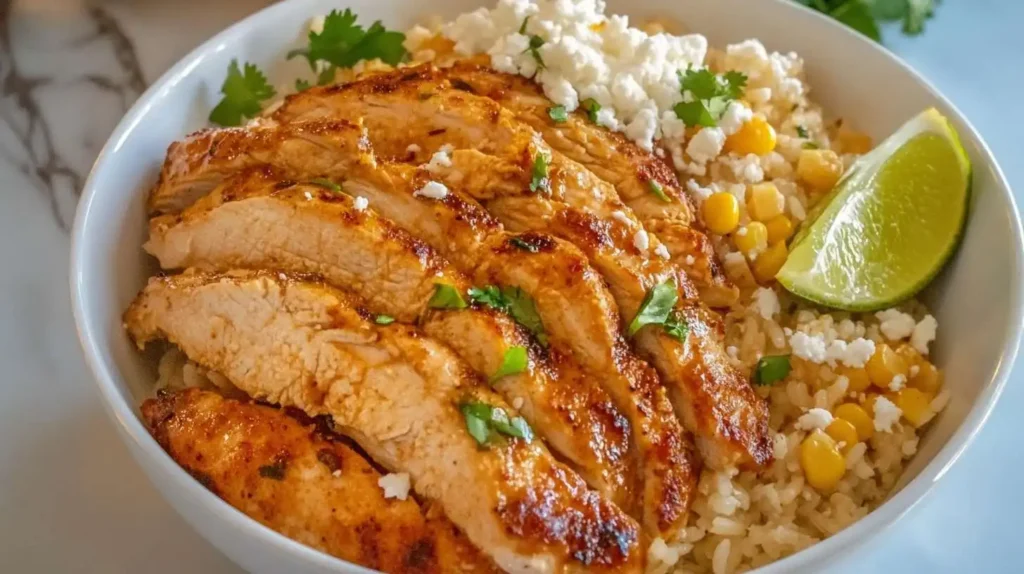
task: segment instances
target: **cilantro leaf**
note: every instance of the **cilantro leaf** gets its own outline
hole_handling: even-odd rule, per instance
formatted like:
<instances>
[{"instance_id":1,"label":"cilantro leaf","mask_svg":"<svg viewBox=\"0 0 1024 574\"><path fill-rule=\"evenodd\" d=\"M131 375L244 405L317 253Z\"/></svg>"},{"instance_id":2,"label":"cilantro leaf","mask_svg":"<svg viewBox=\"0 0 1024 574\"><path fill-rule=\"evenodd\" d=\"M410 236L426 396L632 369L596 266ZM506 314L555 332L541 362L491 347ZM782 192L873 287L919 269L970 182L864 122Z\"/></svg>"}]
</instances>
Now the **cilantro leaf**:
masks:
<instances>
[{"instance_id":1,"label":"cilantro leaf","mask_svg":"<svg viewBox=\"0 0 1024 574\"><path fill-rule=\"evenodd\" d=\"M549 117L556 123L563 123L567 121L568 117L567 111L565 107L561 105L557 105L549 108L548 113Z\"/></svg>"},{"instance_id":2,"label":"cilantro leaf","mask_svg":"<svg viewBox=\"0 0 1024 574\"><path fill-rule=\"evenodd\" d=\"M666 333L670 336L684 342L689 332L689 327L684 317L678 311L674 311L667 317L663 326Z\"/></svg>"},{"instance_id":3,"label":"cilantro leaf","mask_svg":"<svg viewBox=\"0 0 1024 574\"><path fill-rule=\"evenodd\" d=\"M264 74L255 65L247 63L240 69L237 60L232 60L228 68L228 74L221 88L221 92L224 96L211 112L208 119L212 122L224 126L234 126L241 125L244 119L253 118L261 112L263 102L275 96L276 92L269 84Z\"/></svg>"},{"instance_id":4,"label":"cilantro leaf","mask_svg":"<svg viewBox=\"0 0 1024 574\"><path fill-rule=\"evenodd\" d=\"M644 326L651 324L665 325L678 299L677 287L674 280L671 279L653 287L647 294L633 320L629 326L628 333L632 336Z\"/></svg>"},{"instance_id":5,"label":"cilantro leaf","mask_svg":"<svg viewBox=\"0 0 1024 574\"><path fill-rule=\"evenodd\" d=\"M753 383L759 386L770 385L785 378L791 370L790 355L779 355L777 356L766 356L761 358L756 365L753 375Z\"/></svg>"},{"instance_id":6,"label":"cilantro leaf","mask_svg":"<svg viewBox=\"0 0 1024 574\"><path fill-rule=\"evenodd\" d=\"M395 321L394 317L387 315L382 314L378 315L374 318L374 322L379 325L387 325L391 324Z\"/></svg>"},{"instance_id":7,"label":"cilantro leaf","mask_svg":"<svg viewBox=\"0 0 1024 574\"><path fill-rule=\"evenodd\" d=\"M833 10L828 14L833 18L872 39L879 42L881 41L881 34L875 19L866 5L862 2L858 0L849 0Z\"/></svg>"},{"instance_id":8,"label":"cilantro leaf","mask_svg":"<svg viewBox=\"0 0 1024 574\"><path fill-rule=\"evenodd\" d=\"M333 9L325 18L321 32L309 31L307 47L289 52L288 59L300 56L306 58L312 69L317 70L317 62L326 62L333 66L344 68L351 67L360 61L378 58L390 65L396 65L405 58L406 52L403 46L405 35L400 32L389 31L377 20L366 30L356 23L357 17L349 8L342 13Z\"/></svg>"},{"instance_id":9,"label":"cilantro leaf","mask_svg":"<svg viewBox=\"0 0 1024 574\"><path fill-rule=\"evenodd\" d=\"M528 356L526 347L520 346L513 346L506 350L501 364L496 372L491 376L490 380L492 383L506 376L517 374L526 371L528 366Z\"/></svg>"},{"instance_id":10,"label":"cilantro leaf","mask_svg":"<svg viewBox=\"0 0 1024 574\"><path fill-rule=\"evenodd\" d=\"M497 286L489 285L481 289L475 287L468 289L468 295L473 302L477 303L502 311L506 311L507 307L500 290Z\"/></svg>"},{"instance_id":11,"label":"cilantro leaf","mask_svg":"<svg viewBox=\"0 0 1024 574\"><path fill-rule=\"evenodd\" d=\"M540 47L544 45L544 39L537 35L531 35L529 38L529 46L526 51L530 52L530 53L536 62L539 69L545 68L546 66L539 52Z\"/></svg>"},{"instance_id":12,"label":"cilantro leaf","mask_svg":"<svg viewBox=\"0 0 1024 574\"><path fill-rule=\"evenodd\" d=\"M500 289L496 286L490 285L482 289L476 288L469 289L469 295L472 301L509 314L513 319L529 331L541 345L547 346L547 338L541 318L531 297L519 287L507 287Z\"/></svg>"},{"instance_id":13,"label":"cilantro leaf","mask_svg":"<svg viewBox=\"0 0 1024 574\"><path fill-rule=\"evenodd\" d=\"M534 436L532 430L524 418L518 416L510 419L504 409L477 401L460 404L460 410L463 414L469 433L479 445L484 446L491 442L491 431L530 442Z\"/></svg>"},{"instance_id":14,"label":"cilantro leaf","mask_svg":"<svg viewBox=\"0 0 1024 574\"><path fill-rule=\"evenodd\" d=\"M336 183L326 178L314 178L310 180L307 183L318 186L333 192L341 192L342 188Z\"/></svg>"},{"instance_id":15,"label":"cilantro leaf","mask_svg":"<svg viewBox=\"0 0 1024 574\"><path fill-rule=\"evenodd\" d=\"M809 136L807 129L803 126L799 124L796 128L797 135L802 138L808 138Z\"/></svg>"},{"instance_id":16,"label":"cilantro leaf","mask_svg":"<svg viewBox=\"0 0 1024 574\"><path fill-rule=\"evenodd\" d=\"M538 152L534 159L531 181L529 186L530 192L536 192L540 190L545 191L550 191L549 166L549 158L544 152Z\"/></svg>"},{"instance_id":17,"label":"cilantro leaf","mask_svg":"<svg viewBox=\"0 0 1024 574\"><path fill-rule=\"evenodd\" d=\"M598 113L603 107L593 98L587 98L581 102L580 107L586 111L587 115L591 122L596 123L598 122Z\"/></svg>"},{"instance_id":18,"label":"cilantro leaf","mask_svg":"<svg viewBox=\"0 0 1024 574\"><path fill-rule=\"evenodd\" d=\"M926 20L933 15L937 1L933 0L796 0L801 4L828 15L833 18L877 41L881 41L881 35L878 23L886 21L902 21L902 31L908 35L915 35L922 32Z\"/></svg>"},{"instance_id":19,"label":"cilantro leaf","mask_svg":"<svg viewBox=\"0 0 1024 574\"><path fill-rule=\"evenodd\" d=\"M435 291L428 303L428 307L436 309L462 309L468 306L466 302L459 293L457 289L450 285L441 283L435 283Z\"/></svg>"},{"instance_id":20,"label":"cilantro leaf","mask_svg":"<svg viewBox=\"0 0 1024 574\"><path fill-rule=\"evenodd\" d=\"M665 202L671 202L671 198L665 193L662 184L655 180L648 180L648 187L652 193L662 201Z\"/></svg>"},{"instance_id":21,"label":"cilantro leaf","mask_svg":"<svg viewBox=\"0 0 1024 574\"><path fill-rule=\"evenodd\" d=\"M707 127L715 127L717 122L708 110L703 102L699 100L695 100L690 102L679 102L674 108L677 117L690 127L698 126Z\"/></svg>"},{"instance_id":22,"label":"cilantro leaf","mask_svg":"<svg viewBox=\"0 0 1024 574\"><path fill-rule=\"evenodd\" d=\"M518 248L531 253L537 253L540 248L536 245L529 242L519 237L513 237L509 239L510 243Z\"/></svg>"},{"instance_id":23,"label":"cilantro leaf","mask_svg":"<svg viewBox=\"0 0 1024 574\"><path fill-rule=\"evenodd\" d=\"M678 72L681 91L684 95L684 101L677 104L674 108L676 115L688 126L714 127L725 112L732 101L742 96L748 78L740 72L729 71L721 75L716 75L707 68L697 69L691 67L683 72Z\"/></svg>"},{"instance_id":24,"label":"cilantro leaf","mask_svg":"<svg viewBox=\"0 0 1024 574\"><path fill-rule=\"evenodd\" d=\"M934 0L907 0L907 11L904 17L902 31L909 35L915 35L920 34L923 30L925 21L933 15L934 11Z\"/></svg>"}]
</instances>

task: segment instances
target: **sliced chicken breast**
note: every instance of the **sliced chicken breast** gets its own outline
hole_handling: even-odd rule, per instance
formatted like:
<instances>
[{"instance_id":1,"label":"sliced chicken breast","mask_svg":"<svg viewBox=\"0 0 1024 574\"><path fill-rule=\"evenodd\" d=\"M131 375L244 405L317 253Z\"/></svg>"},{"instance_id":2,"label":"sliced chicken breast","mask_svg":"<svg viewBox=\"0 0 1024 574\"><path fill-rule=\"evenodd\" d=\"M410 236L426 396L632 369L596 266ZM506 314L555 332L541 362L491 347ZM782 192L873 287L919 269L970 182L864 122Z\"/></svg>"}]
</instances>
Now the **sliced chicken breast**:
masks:
<instances>
[{"instance_id":1,"label":"sliced chicken breast","mask_svg":"<svg viewBox=\"0 0 1024 574\"><path fill-rule=\"evenodd\" d=\"M619 334L617 308L587 260L573 245L547 237L539 237L545 248L533 248L511 236L476 201L453 189L432 197L423 193L435 175L427 170L380 161L371 152L364 133L358 126L341 121L249 128L249 137L237 130L211 130L192 137L188 146L172 146L164 171L174 176L164 178L152 195L166 205L180 205L192 193L197 182L220 181L229 172L247 167L268 166L290 179L321 177L334 178L346 193L367 198L379 213L434 247L481 284L490 282L523 289L536 306L546 331L552 334L552 347L568 349L576 361L603 385L633 428L632 436L645 476L643 512L645 528L655 536L671 539L684 524L700 470L687 437L683 432L657 379L630 351ZM521 267L519 259L506 259L524 251L536 259L531 267Z\"/></svg>"},{"instance_id":2,"label":"sliced chicken breast","mask_svg":"<svg viewBox=\"0 0 1024 574\"><path fill-rule=\"evenodd\" d=\"M425 66L378 75L352 84L313 89L290 97L274 114L277 122L336 116L361 117L374 148L397 156L411 144L427 150L439 149L443 140L455 150L442 153L448 160L433 160L423 169L441 181L474 197L511 230L550 233L578 245L607 281L627 327L650 291L657 285L672 281L678 290L679 311L687 317L691 337L710 337L689 350L689 340L678 340L656 327L644 329L636 340L643 356L657 368L684 423L696 436L706 462L717 468L767 465L772 453L767 404L731 365L720 347L720 320L700 303L696 289L680 267L665 259L666 252L657 235L645 229L630 208L621 201L616 190L577 163L546 147L536 133L492 100L450 87L436 69ZM410 122L397 122L400 117L415 118ZM713 373L717 376L697 376L693 373Z\"/></svg>"},{"instance_id":3,"label":"sliced chicken breast","mask_svg":"<svg viewBox=\"0 0 1024 574\"><path fill-rule=\"evenodd\" d=\"M236 272L220 275L193 273L152 279L125 314L125 326L140 348L155 339L169 339L200 365L219 372L255 399L299 408L310 415L329 415L340 432L353 438L374 460L390 471L409 473L413 490L424 499L439 502L449 518L504 570L518 572L640 571L642 561L638 526L618 508L585 485L577 475L554 460L541 443L511 418L514 412L445 347L403 325L378 326L361 315L354 300L335 288L264 272ZM476 442L483 432L498 437L484 449Z\"/></svg>"},{"instance_id":4,"label":"sliced chicken breast","mask_svg":"<svg viewBox=\"0 0 1024 574\"><path fill-rule=\"evenodd\" d=\"M222 272L236 268L267 269L317 276L362 298L369 311L405 322L418 322L425 333L447 345L485 378L498 372L510 348L521 347L529 353L527 371L497 378L492 384L510 404L514 403L538 434L595 488L625 509L633 508L634 487L629 458L629 425L600 385L585 375L570 357L561 357L543 348L507 314L478 306L441 312L427 307L437 284L449 285L464 295L472 284L429 246L379 216L365 204L326 186L277 180L270 168L257 168L234 175L180 214L153 218L146 250L157 258L165 269L200 267Z\"/></svg>"},{"instance_id":5,"label":"sliced chicken breast","mask_svg":"<svg viewBox=\"0 0 1024 574\"><path fill-rule=\"evenodd\" d=\"M152 434L172 458L209 490L258 522L294 540L344 560L389 573L495 572L499 571L439 512L426 512L411 497L387 498L378 481L384 476L341 438L297 412L290 413L267 406L227 399L215 393L192 388L176 393L163 393L141 405L143 419Z\"/></svg>"},{"instance_id":6,"label":"sliced chicken breast","mask_svg":"<svg viewBox=\"0 0 1024 574\"><path fill-rule=\"evenodd\" d=\"M668 165L619 136L573 114L564 124L555 124L547 114L551 104L528 80L464 64L452 69L439 69L426 65L371 76L350 84L317 88L292 95L273 114L275 121L288 122L335 118L360 118L370 132L377 154L409 161L423 161L447 145L457 150L449 158L449 179L474 196L482 198L533 191L534 167L540 156L548 158L546 192L552 199L577 204L600 216L610 216L627 204L644 223L669 231L675 240L669 246L678 266L693 277L709 305L727 307L736 302L739 292L725 277L706 236L688 226L692 219L689 205ZM663 202L649 187L655 181L670 202ZM410 142L415 142L421 152L411 157L407 152Z\"/></svg>"}]
</instances>

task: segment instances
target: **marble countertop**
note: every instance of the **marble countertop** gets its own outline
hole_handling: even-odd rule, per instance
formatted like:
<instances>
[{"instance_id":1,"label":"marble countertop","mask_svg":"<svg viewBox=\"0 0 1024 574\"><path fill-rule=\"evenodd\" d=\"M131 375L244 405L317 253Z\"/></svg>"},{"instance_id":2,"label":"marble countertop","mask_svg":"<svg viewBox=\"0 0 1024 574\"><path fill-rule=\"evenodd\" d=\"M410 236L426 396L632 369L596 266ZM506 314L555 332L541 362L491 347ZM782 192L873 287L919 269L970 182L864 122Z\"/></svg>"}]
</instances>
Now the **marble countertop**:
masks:
<instances>
[{"instance_id":1,"label":"marble countertop","mask_svg":"<svg viewBox=\"0 0 1024 574\"><path fill-rule=\"evenodd\" d=\"M231 22L269 3L265 0L178 1L145 0L0 0L0 269L0 359L2 363L0 413L0 572L164 572L227 573L239 570L190 529L158 495L128 455L102 409L75 339L67 288L68 234L79 192L90 165L116 122L147 86L184 53ZM870 546L835 568L843 572L920 571L943 572L1019 572L1018 520L1024 511L1024 495L1018 480L1024 473L1024 454L1016 441L1024 432L1024 370L1017 368L999 406L975 443L926 500ZM928 77L965 113L991 145L1015 189L1024 194L1024 123L1018 102L1024 90L1024 36L1017 27L1024 18L1024 3L1017 0L945 0L923 37L906 38L891 30L887 45Z\"/></svg>"}]
</instances>

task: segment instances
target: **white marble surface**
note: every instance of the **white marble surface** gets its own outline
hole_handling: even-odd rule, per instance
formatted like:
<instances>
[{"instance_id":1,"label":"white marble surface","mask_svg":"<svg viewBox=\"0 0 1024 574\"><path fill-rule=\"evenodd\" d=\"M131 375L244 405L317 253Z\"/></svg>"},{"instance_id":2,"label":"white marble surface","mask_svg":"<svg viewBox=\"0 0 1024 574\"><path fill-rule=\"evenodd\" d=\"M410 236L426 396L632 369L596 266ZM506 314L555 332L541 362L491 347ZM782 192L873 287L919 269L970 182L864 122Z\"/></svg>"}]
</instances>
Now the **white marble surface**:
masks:
<instances>
[{"instance_id":1,"label":"white marble surface","mask_svg":"<svg viewBox=\"0 0 1024 574\"><path fill-rule=\"evenodd\" d=\"M118 441L87 375L74 334L67 291L68 230L83 177L114 124L147 84L192 47L237 18L266 4L266 0L121 0L102 2L75 0L0 0L0 269L0 362L0 566L1 572L234 572L238 569L192 532L156 494ZM1019 368L990 424L933 495L876 544L836 569L852 572L913 571L952 572L1019 572L1016 522L1024 507L1019 481L1024 472L1024 458L1018 443L1024 424L1017 412L1024 404ZM891 46L930 78L964 110L990 142L1016 188L1024 189L1020 94L1024 92L1024 38L1015 27L1024 17L1024 4L1016 0L946 0L925 36L911 41L890 33Z\"/></svg>"}]
</instances>

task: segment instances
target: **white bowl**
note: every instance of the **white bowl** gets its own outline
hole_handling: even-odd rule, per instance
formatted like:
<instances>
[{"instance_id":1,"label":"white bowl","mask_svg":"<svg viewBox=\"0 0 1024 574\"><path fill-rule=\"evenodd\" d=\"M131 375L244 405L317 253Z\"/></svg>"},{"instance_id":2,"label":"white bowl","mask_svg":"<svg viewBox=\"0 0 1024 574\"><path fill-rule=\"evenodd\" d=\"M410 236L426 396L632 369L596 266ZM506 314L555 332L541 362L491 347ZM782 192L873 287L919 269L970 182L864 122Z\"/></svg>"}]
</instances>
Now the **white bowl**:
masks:
<instances>
[{"instance_id":1,"label":"white bowl","mask_svg":"<svg viewBox=\"0 0 1024 574\"><path fill-rule=\"evenodd\" d=\"M881 532L919 502L963 452L984 423L999 396L1015 358L1022 330L1022 240L1020 220L1007 184L988 148L963 116L928 83L886 50L824 17L782 0L634 0L628 3L612 0L608 11L638 17L667 16L682 20L691 30L707 35L713 46L757 36L772 50L795 51L804 57L815 98L833 115L841 115L879 139L928 106L935 106L954 122L974 165L974 201L963 243L956 258L925 294L941 326L935 353L952 395L949 406L928 431L896 494L870 515L835 536L793 556L764 568L763 572L815 571ZM109 413L134 456L171 504L201 533L233 560L253 572L362 572L366 571L298 544L245 517L198 484L163 452L141 424L137 406L154 381L155 368L135 351L121 329L120 314L155 269L140 247L146 234L145 193L154 181L168 144L203 126L232 58L260 64L279 85L288 85L304 69L300 62L284 63L283 55L303 39L308 19L339 6L337 0L295 0L270 7L222 32L179 62L147 91L119 124L99 157L86 184L75 223L70 277L74 311L80 341ZM349 5L365 23L380 18L392 28L402 28L427 15L414 0L350 0ZM455 0L430 8L446 18L479 5L468 0Z\"/></svg>"}]
</instances>

